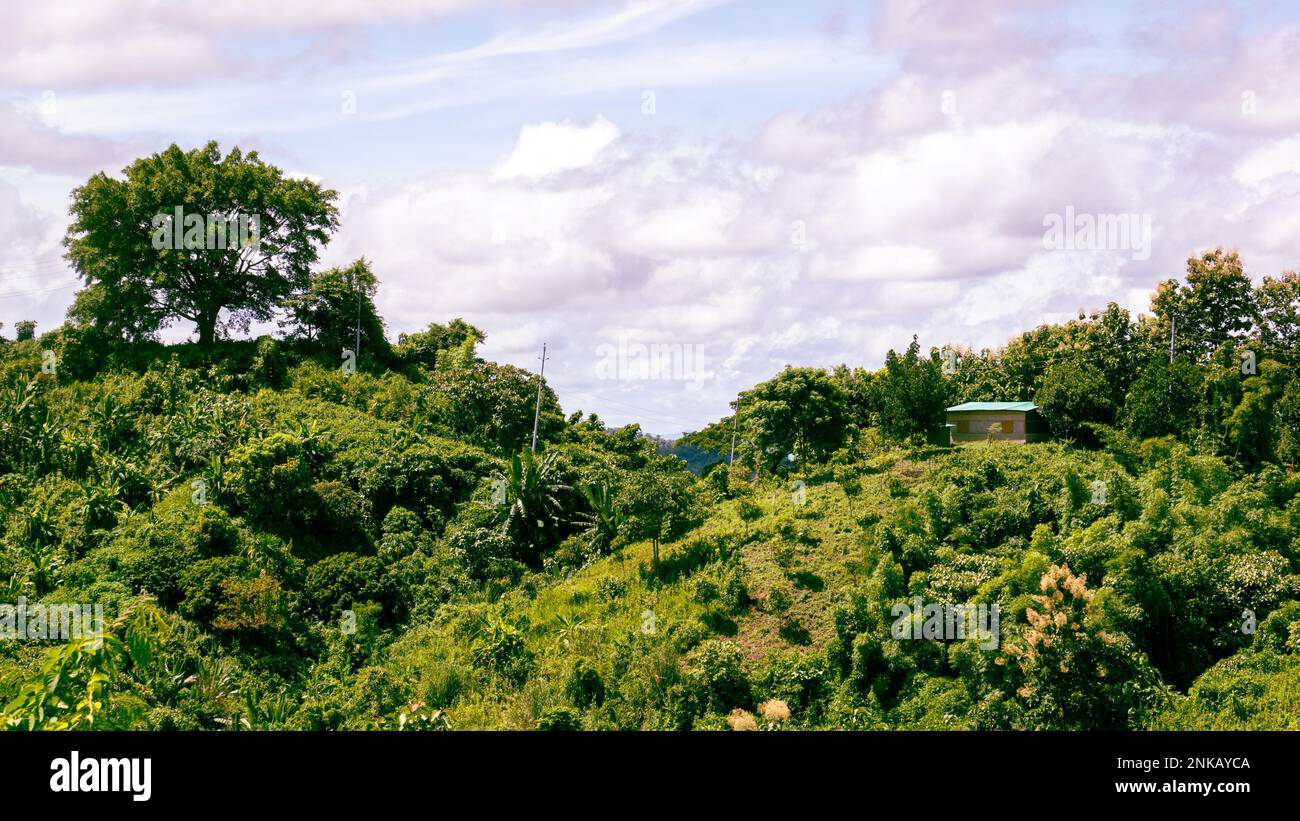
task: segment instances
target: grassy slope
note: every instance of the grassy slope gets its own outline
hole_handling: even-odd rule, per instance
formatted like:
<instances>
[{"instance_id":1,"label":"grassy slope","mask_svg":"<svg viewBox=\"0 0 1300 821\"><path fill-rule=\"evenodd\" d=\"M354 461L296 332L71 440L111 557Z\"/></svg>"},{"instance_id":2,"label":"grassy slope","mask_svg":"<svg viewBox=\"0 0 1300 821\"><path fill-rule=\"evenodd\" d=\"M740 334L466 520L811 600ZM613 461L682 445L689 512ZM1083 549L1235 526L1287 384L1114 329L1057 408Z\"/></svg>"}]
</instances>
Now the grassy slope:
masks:
<instances>
[{"instance_id":1,"label":"grassy slope","mask_svg":"<svg viewBox=\"0 0 1300 821\"><path fill-rule=\"evenodd\" d=\"M661 650L664 673L691 666L689 648L706 635L734 642L742 648L751 680L760 683L769 660L794 655L816 657L834 637L834 607L868 579L883 553L875 544L882 521L896 521L914 488L934 488L995 461L1017 495L1030 485L1050 494L1068 494L1061 471L1108 477L1113 507L1128 508L1127 513L1108 520L1101 510L1081 510L1051 558L1095 564L1098 549L1113 554L1117 548L1117 519L1135 516L1138 503L1132 479L1106 454L1073 451L1056 445L1022 447L978 444L955 450L932 450L918 454L890 453L834 471L843 481L824 476L808 479L804 504L796 504L793 494L769 481L751 495L719 503L705 525L662 551L667 582L657 583L649 572L651 545L636 543L559 581L543 584L533 597L518 592L505 598L509 612L528 616L527 646L538 660L537 672L522 688L461 695L449 711L456 726L466 728L530 728L546 708L566 704L561 684L572 658L586 658L597 670L608 671L615 663L617 645L640 630L645 609L654 611L656 631L687 636L672 650ZM1297 726L1300 718L1300 667L1292 656L1269 664L1230 658L1208 675L1216 681L1232 677L1219 668L1266 669L1268 675L1235 685L1249 697L1230 710L1221 708L1223 686L1205 682L1188 697L1172 692L1168 709L1153 722L1160 727L1204 727ZM918 674L893 709L870 727L971 727L964 715L969 705L956 678ZM1014 571L1027 548L1022 538L985 549L958 548L969 560L983 553L990 561L972 566L960 555L944 557L958 569L956 582L938 582L936 565L914 574L909 594L942 595L941 590L964 589L974 598L1000 575ZM454 632L420 627L388 649L395 669L422 678L427 695L436 698L449 660L456 657ZM724 570L738 561L750 602L733 613L702 600L697 591L702 579L719 587ZM727 541L738 546L738 555L725 560L699 545ZM1004 617L1004 627L1025 621L1021 613ZM754 704L770 695L757 685ZM602 588L619 592L602 597Z\"/></svg>"}]
</instances>

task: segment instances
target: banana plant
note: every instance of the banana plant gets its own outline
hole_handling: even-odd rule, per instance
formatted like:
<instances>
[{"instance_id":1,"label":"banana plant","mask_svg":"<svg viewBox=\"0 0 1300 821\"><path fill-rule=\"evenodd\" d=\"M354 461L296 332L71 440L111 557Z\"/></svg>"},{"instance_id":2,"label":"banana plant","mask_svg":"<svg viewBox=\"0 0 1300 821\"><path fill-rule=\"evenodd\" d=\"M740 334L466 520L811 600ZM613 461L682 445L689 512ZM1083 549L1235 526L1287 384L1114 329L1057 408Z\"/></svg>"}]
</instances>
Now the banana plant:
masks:
<instances>
[{"instance_id":1,"label":"banana plant","mask_svg":"<svg viewBox=\"0 0 1300 821\"><path fill-rule=\"evenodd\" d=\"M580 491L590 507L592 512L579 514L579 520L588 526L587 535L590 545L601 552L605 552L618 534L623 525L624 519L622 512L616 506L612 492L608 485L602 482L584 484L580 486Z\"/></svg>"},{"instance_id":2,"label":"banana plant","mask_svg":"<svg viewBox=\"0 0 1300 821\"><path fill-rule=\"evenodd\" d=\"M37 596L47 595L56 586L61 563L57 555L56 547L57 543L56 522L52 512L48 507L38 506L27 510L22 520L22 528L21 551L30 564L29 578L33 585Z\"/></svg>"},{"instance_id":3,"label":"banana plant","mask_svg":"<svg viewBox=\"0 0 1300 821\"><path fill-rule=\"evenodd\" d=\"M282 691L275 695L260 700L250 689L244 693L244 703L245 711L234 724L234 729L263 730L281 730L286 729L296 703L292 698Z\"/></svg>"},{"instance_id":4,"label":"banana plant","mask_svg":"<svg viewBox=\"0 0 1300 821\"><path fill-rule=\"evenodd\" d=\"M585 619L575 615L561 614L557 616L556 621L552 629L556 637L557 645L567 652L578 638L581 629L586 623Z\"/></svg>"},{"instance_id":5,"label":"banana plant","mask_svg":"<svg viewBox=\"0 0 1300 821\"><path fill-rule=\"evenodd\" d=\"M144 703L129 692L125 679L151 667L170 631L165 618L152 600L142 599L133 604L105 634L78 637L48 651L39 671L20 685L16 695L0 712L0 723L7 727L33 730L127 729L143 713Z\"/></svg>"},{"instance_id":6,"label":"banana plant","mask_svg":"<svg viewBox=\"0 0 1300 821\"><path fill-rule=\"evenodd\" d=\"M14 602L23 592L26 585L26 581L15 572L9 578L7 582L0 587L5 602Z\"/></svg>"},{"instance_id":7,"label":"banana plant","mask_svg":"<svg viewBox=\"0 0 1300 821\"><path fill-rule=\"evenodd\" d=\"M502 522L502 532L514 540L517 559L533 567L540 567L541 553L556 540L562 509L559 494L571 488L555 480L556 454L548 454L539 460L527 449L512 457L506 480L507 504Z\"/></svg>"},{"instance_id":8,"label":"banana plant","mask_svg":"<svg viewBox=\"0 0 1300 821\"><path fill-rule=\"evenodd\" d=\"M78 486L81 493L78 505L78 509L85 523L85 527L88 533L110 528L116 523L117 516L126 506L119 497L122 488L120 482L113 480L102 483L83 482Z\"/></svg>"}]
</instances>

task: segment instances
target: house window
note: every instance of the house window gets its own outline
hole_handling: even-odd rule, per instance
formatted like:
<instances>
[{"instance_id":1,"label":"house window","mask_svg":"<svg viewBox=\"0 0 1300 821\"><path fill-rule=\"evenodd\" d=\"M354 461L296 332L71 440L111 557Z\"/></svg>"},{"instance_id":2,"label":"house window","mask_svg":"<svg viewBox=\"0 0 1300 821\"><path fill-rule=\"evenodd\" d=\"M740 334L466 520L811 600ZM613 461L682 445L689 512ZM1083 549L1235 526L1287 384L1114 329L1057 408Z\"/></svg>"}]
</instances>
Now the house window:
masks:
<instances>
[{"instance_id":1,"label":"house window","mask_svg":"<svg viewBox=\"0 0 1300 821\"><path fill-rule=\"evenodd\" d=\"M1015 431L1015 424L1014 420L1003 420L1001 424L1002 432L1005 434L1013 434Z\"/></svg>"},{"instance_id":2,"label":"house window","mask_svg":"<svg viewBox=\"0 0 1300 821\"><path fill-rule=\"evenodd\" d=\"M970 425L969 420L958 420L956 424L956 432L960 434L968 434L970 431Z\"/></svg>"}]
</instances>

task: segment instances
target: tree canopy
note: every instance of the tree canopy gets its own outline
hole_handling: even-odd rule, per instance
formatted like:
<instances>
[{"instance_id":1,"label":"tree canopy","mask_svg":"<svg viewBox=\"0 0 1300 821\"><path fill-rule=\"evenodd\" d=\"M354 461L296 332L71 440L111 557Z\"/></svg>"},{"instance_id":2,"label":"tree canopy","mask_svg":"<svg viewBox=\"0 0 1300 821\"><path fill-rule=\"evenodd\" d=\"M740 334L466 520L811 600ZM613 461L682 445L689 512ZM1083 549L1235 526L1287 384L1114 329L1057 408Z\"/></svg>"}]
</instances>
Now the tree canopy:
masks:
<instances>
[{"instance_id":1,"label":"tree canopy","mask_svg":"<svg viewBox=\"0 0 1300 821\"><path fill-rule=\"evenodd\" d=\"M376 353L379 361L386 362L391 352L385 333L383 318L379 316L373 301L378 288L378 281L367 261L362 257L346 267L335 267L309 274L305 288L289 296L286 301L287 317L280 324L293 336L317 343L327 351L335 352L356 347L356 334L359 326L362 349Z\"/></svg>"},{"instance_id":2,"label":"tree canopy","mask_svg":"<svg viewBox=\"0 0 1300 821\"><path fill-rule=\"evenodd\" d=\"M65 238L66 256L87 286L72 309L72 318L102 327L115 336L144 340L179 318L195 323L200 345L211 345L221 329L246 330L252 320L267 321L289 296L307 286L310 267L338 224L335 193L308 179L294 179L261 160L255 151L246 154L236 147L223 157L216 142L187 152L175 145L129 165L120 179L100 172L72 192L71 219Z\"/></svg>"}]
</instances>

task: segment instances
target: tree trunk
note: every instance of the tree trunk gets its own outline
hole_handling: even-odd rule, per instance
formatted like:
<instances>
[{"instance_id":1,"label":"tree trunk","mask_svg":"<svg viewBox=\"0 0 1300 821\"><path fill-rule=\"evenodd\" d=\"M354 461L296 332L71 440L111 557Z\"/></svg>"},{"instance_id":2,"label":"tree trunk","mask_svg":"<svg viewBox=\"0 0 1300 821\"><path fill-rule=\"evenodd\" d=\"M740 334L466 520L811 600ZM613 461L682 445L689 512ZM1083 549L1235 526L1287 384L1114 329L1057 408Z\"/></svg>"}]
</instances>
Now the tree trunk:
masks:
<instances>
[{"instance_id":1,"label":"tree trunk","mask_svg":"<svg viewBox=\"0 0 1300 821\"><path fill-rule=\"evenodd\" d=\"M218 315L218 311L205 311L201 313L199 318L196 323L199 336L199 345L206 347L211 346L215 341L215 327Z\"/></svg>"}]
</instances>

